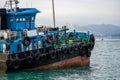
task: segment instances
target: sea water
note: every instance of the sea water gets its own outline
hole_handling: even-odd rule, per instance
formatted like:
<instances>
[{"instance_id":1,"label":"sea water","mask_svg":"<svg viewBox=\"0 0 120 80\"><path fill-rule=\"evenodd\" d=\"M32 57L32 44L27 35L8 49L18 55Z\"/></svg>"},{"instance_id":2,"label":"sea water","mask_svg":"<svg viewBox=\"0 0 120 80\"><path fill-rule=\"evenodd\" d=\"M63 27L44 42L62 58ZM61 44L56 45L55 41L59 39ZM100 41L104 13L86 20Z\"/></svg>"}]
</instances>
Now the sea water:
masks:
<instances>
[{"instance_id":1,"label":"sea water","mask_svg":"<svg viewBox=\"0 0 120 80\"><path fill-rule=\"evenodd\" d=\"M66 68L67 69L52 70L41 71L33 72L20 72L4 73L0 73L0 80L120 80L120 40L118 39L119 40L113 39L110 39L106 40L97 40L94 48L92 52L91 59L91 61L90 66L82 67Z\"/></svg>"}]
</instances>

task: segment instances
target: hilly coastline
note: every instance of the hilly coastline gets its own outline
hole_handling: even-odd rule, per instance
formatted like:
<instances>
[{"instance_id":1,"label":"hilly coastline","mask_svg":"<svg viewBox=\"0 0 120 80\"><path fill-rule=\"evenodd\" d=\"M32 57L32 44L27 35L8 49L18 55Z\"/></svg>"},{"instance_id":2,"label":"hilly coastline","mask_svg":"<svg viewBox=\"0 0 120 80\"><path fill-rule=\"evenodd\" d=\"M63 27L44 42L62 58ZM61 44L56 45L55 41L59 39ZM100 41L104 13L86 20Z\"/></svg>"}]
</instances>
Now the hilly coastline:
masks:
<instances>
[{"instance_id":1,"label":"hilly coastline","mask_svg":"<svg viewBox=\"0 0 120 80\"><path fill-rule=\"evenodd\" d=\"M119 35L120 33L120 26L118 26L110 24L100 24L98 25L92 24L90 25L84 26L80 26L74 27L78 30L83 31L89 31L97 35Z\"/></svg>"},{"instance_id":2,"label":"hilly coastline","mask_svg":"<svg viewBox=\"0 0 120 80\"><path fill-rule=\"evenodd\" d=\"M120 38L120 26L118 26L111 24L89 24L91 25L83 26L74 25L75 27L74 28L78 31L90 31L91 32L98 37L104 36L104 37L108 36Z\"/></svg>"}]
</instances>

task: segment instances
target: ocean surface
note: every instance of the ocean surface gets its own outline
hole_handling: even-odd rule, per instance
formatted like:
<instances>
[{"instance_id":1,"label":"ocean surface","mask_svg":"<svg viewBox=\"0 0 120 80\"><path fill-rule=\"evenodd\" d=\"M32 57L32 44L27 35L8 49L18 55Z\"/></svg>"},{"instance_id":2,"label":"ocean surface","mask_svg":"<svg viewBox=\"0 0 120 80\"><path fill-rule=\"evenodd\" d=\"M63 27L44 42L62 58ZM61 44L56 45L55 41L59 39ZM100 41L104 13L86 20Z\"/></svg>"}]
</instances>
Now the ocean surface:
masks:
<instances>
[{"instance_id":1,"label":"ocean surface","mask_svg":"<svg viewBox=\"0 0 120 80\"><path fill-rule=\"evenodd\" d=\"M92 50L91 61L90 66L84 67L79 67L69 68L57 70L38 71L36 72L20 72L6 73L8 74L4 73L0 73L0 80L120 80L120 39L116 40L118 39L110 39L106 40L97 40L93 51Z\"/></svg>"}]
</instances>

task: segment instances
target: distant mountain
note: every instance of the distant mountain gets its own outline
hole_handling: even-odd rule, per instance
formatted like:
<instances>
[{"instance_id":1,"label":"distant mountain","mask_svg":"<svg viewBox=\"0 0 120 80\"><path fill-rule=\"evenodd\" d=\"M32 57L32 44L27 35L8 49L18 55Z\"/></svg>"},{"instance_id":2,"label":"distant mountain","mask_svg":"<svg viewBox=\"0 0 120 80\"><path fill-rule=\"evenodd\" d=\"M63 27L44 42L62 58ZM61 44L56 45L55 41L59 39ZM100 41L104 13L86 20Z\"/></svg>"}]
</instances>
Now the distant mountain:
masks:
<instances>
[{"instance_id":1,"label":"distant mountain","mask_svg":"<svg viewBox=\"0 0 120 80\"><path fill-rule=\"evenodd\" d=\"M100 25L90 24L92 25L82 26L75 26L75 30L76 28L78 32L78 30L81 31L89 31L95 34L96 35L119 35L120 37L120 26L118 26L110 24L98 24Z\"/></svg>"}]
</instances>

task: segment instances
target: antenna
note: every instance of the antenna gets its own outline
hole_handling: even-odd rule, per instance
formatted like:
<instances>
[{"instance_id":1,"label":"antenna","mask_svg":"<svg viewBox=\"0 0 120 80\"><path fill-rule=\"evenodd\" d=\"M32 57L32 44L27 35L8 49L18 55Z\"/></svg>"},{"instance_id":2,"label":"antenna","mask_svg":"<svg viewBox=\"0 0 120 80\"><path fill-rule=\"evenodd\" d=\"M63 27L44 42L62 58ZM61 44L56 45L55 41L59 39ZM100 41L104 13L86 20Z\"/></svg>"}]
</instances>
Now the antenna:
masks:
<instances>
[{"instance_id":1,"label":"antenna","mask_svg":"<svg viewBox=\"0 0 120 80\"><path fill-rule=\"evenodd\" d=\"M56 25L55 14L54 4L54 0L52 0L52 4L53 12L53 21L54 29Z\"/></svg>"},{"instance_id":2,"label":"antenna","mask_svg":"<svg viewBox=\"0 0 120 80\"><path fill-rule=\"evenodd\" d=\"M17 8L19 3L19 1L18 0L14 0L15 2L15 8Z\"/></svg>"},{"instance_id":3,"label":"antenna","mask_svg":"<svg viewBox=\"0 0 120 80\"><path fill-rule=\"evenodd\" d=\"M15 12L17 11L17 9L19 2L18 0L8 0L5 2L4 9L5 7L8 8L12 11L13 11L13 7Z\"/></svg>"}]
</instances>

